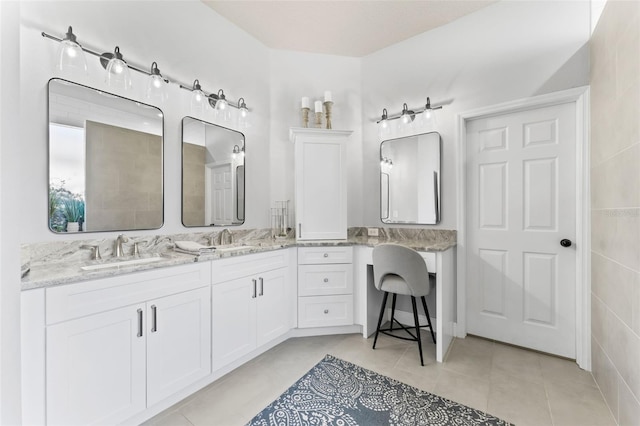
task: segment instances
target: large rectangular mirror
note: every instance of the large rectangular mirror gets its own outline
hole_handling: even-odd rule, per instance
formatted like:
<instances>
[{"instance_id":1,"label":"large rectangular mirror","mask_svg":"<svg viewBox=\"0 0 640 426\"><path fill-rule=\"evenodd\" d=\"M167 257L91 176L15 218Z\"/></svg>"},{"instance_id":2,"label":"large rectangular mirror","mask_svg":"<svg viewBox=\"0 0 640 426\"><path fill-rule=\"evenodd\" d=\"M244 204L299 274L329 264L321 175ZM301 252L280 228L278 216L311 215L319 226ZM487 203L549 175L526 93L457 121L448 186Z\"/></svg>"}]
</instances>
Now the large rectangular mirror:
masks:
<instances>
[{"instance_id":1,"label":"large rectangular mirror","mask_svg":"<svg viewBox=\"0 0 640 426\"><path fill-rule=\"evenodd\" d=\"M421 224L437 224L440 220L440 176L441 154L441 139L439 133L433 132L383 141L380 148L380 193L381 197L380 214L383 223Z\"/></svg>"},{"instance_id":2,"label":"large rectangular mirror","mask_svg":"<svg viewBox=\"0 0 640 426\"><path fill-rule=\"evenodd\" d=\"M182 124L182 220L184 226L191 227L242 225L245 219L245 139L242 133L210 123L189 117L183 117Z\"/></svg>"},{"instance_id":3,"label":"large rectangular mirror","mask_svg":"<svg viewBox=\"0 0 640 426\"><path fill-rule=\"evenodd\" d=\"M114 231L156 229L163 226L163 112L158 108L61 79L51 79L48 84L49 108L49 228L56 233L73 232Z\"/></svg>"}]
</instances>

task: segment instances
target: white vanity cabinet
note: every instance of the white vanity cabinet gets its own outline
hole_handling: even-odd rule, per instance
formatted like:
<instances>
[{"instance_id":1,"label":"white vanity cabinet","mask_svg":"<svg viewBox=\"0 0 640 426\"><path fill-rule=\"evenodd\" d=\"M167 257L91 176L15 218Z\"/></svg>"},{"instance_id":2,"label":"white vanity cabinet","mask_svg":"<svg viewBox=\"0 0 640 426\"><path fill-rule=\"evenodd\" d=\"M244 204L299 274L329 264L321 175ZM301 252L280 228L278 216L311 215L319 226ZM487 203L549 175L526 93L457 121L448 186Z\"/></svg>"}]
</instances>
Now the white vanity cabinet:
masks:
<instances>
[{"instance_id":1,"label":"white vanity cabinet","mask_svg":"<svg viewBox=\"0 0 640 426\"><path fill-rule=\"evenodd\" d=\"M296 239L301 240L330 240L347 238L347 172L346 143L351 131L299 128L290 128L290 140L295 143L295 189Z\"/></svg>"},{"instance_id":2,"label":"white vanity cabinet","mask_svg":"<svg viewBox=\"0 0 640 426\"><path fill-rule=\"evenodd\" d=\"M298 328L304 328L352 325L354 317L353 284L353 247L300 247L298 251Z\"/></svg>"},{"instance_id":3,"label":"white vanity cabinet","mask_svg":"<svg viewBox=\"0 0 640 426\"><path fill-rule=\"evenodd\" d=\"M45 351L30 358L36 364L24 366L25 423L50 424L111 424L123 422L211 373L211 277L209 264L193 264L160 269L116 277L29 291L34 293L22 298L25 314L43 319L42 323L29 322L23 350ZM37 366L38 359L43 359L44 369ZM40 396L41 389L45 389L45 394Z\"/></svg>"},{"instance_id":4,"label":"white vanity cabinet","mask_svg":"<svg viewBox=\"0 0 640 426\"><path fill-rule=\"evenodd\" d=\"M213 344L213 367L215 371L230 364L260 347L287 333L292 327L290 310L291 290L289 262L289 250L286 249L265 253L234 257L212 262L213 276L212 298L213 302L212 316Z\"/></svg>"}]
</instances>

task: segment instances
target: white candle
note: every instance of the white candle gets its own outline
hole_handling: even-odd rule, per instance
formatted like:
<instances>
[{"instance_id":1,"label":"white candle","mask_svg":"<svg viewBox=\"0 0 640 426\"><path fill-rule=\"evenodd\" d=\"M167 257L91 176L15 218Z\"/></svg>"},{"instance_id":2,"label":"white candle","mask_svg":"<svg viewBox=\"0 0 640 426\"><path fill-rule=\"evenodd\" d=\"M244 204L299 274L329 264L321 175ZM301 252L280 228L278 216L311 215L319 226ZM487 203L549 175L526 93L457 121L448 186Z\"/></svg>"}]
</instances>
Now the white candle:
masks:
<instances>
[{"instance_id":1,"label":"white candle","mask_svg":"<svg viewBox=\"0 0 640 426\"><path fill-rule=\"evenodd\" d=\"M309 97L302 97L301 104L302 104L302 108L310 108L310 102Z\"/></svg>"},{"instance_id":2,"label":"white candle","mask_svg":"<svg viewBox=\"0 0 640 426\"><path fill-rule=\"evenodd\" d=\"M323 112L322 102L320 101L315 101L315 112Z\"/></svg>"},{"instance_id":3,"label":"white candle","mask_svg":"<svg viewBox=\"0 0 640 426\"><path fill-rule=\"evenodd\" d=\"M332 95L330 91L325 91L324 94L324 101L327 102L331 102L332 100Z\"/></svg>"}]
</instances>

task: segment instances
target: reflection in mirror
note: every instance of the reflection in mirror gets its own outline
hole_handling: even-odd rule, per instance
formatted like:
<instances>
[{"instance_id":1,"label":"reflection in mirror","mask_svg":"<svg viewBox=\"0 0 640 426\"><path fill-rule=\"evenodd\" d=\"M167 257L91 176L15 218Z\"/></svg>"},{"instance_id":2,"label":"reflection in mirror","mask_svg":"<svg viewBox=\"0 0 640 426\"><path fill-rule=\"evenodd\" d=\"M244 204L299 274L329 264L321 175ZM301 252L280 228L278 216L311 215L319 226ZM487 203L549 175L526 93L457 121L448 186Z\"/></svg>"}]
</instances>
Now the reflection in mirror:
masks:
<instances>
[{"instance_id":1,"label":"reflection in mirror","mask_svg":"<svg viewBox=\"0 0 640 426\"><path fill-rule=\"evenodd\" d=\"M54 232L78 232L139 230L160 228L163 224L163 115L161 109L61 79L51 79L48 86L49 102L49 227Z\"/></svg>"},{"instance_id":2,"label":"reflection in mirror","mask_svg":"<svg viewBox=\"0 0 640 426\"><path fill-rule=\"evenodd\" d=\"M441 139L437 132L423 134L383 141L380 149L381 167L380 184L381 204L380 215L383 223L437 224L440 220L440 185Z\"/></svg>"},{"instance_id":3,"label":"reflection in mirror","mask_svg":"<svg viewBox=\"0 0 640 426\"><path fill-rule=\"evenodd\" d=\"M182 222L186 227L242 225L245 219L245 139L242 133L189 117L184 117L182 123L183 160L182 173L183 196L182 201Z\"/></svg>"}]
</instances>

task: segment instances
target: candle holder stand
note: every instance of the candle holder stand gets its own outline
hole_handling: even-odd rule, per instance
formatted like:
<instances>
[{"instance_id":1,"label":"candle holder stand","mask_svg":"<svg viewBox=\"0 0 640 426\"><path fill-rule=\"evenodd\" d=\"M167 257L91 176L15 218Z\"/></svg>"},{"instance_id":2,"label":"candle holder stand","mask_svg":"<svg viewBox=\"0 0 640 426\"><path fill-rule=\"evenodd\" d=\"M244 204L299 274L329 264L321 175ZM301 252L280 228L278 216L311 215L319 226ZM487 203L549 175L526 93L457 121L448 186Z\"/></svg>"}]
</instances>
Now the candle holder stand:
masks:
<instances>
[{"instance_id":1,"label":"candle holder stand","mask_svg":"<svg viewBox=\"0 0 640 426\"><path fill-rule=\"evenodd\" d=\"M322 117L323 113L321 112L315 112L315 127L318 128L322 128Z\"/></svg>"},{"instance_id":2,"label":"candle holder stand","mask_svg":"<svg viewBox=\"0 0 640 426\"><path fill-rule=\"evenodd\" d=\"M302 110L302 127L307 128L308 128L309 120L309 114L310 108L303 107Z\"/></svg>"},{"instance_id":3,"label":"candle holder stand","mask_svg":"<svg viewBox=\"0 0 640 426\"><path fill-rule=\"evenodd\" d=\"M332 113L332 108L333 102L331 101L325 101L324 104L325 109L326 113L326 129L332 129L331 117Z\"/></svg>"}]
</instances>

